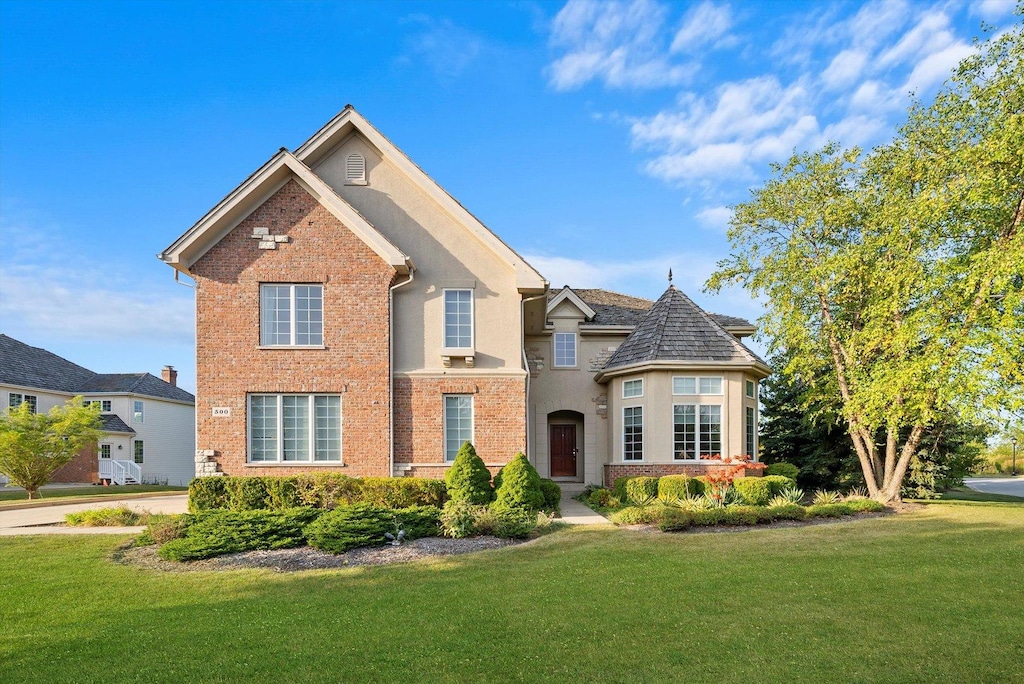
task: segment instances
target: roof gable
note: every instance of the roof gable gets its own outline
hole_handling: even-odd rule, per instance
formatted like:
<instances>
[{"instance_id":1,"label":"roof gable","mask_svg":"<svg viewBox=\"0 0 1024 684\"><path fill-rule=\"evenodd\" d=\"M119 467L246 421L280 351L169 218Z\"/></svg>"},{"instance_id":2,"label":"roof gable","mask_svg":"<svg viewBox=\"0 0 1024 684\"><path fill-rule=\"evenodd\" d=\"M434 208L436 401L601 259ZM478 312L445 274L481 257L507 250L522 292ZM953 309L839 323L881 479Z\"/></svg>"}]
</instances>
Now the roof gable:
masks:
<instances>
[{"instance_id":1,"label":"roof gable","mask_svg":"<svg viewBox=\"0 0 1024 684\"><path fill-rule=\"evenodd\" d=\"M608 360L604 367L604 371L652 362L739 363L768 367L760 358L748 349L711 316L672 285L644 315L630 335Z\"/></svg>"},{"instance_id":2,"label":"roof gable","mask_svg":"<svg viewBox=\"0 0 1024 684\"><path fill-rule=\"evenodd\" d=\"M439 205L473 236L514 269L517 287L520 291L540 293L547 289L548 283L541 274L454 198L351 106L347 105L343 110L296 150L295 156L309 167L314 167L356 130L389 161L407 176L429 197Z\"/></svg>"},{"instance_id":3,"label":"roof gable","mask_svg":"<svg viewBox=\"0 0 1024 684\"><path fill-rule=\"evenodd\" d=\"M376 253L381 259L401 273L408 273L412 266L411 260L374 228L363 216L290 152L283 148L228 195L162 253L158 257L176 269L189 274L192 266L207 252L248 216L257 207L267 200L289 180L294 179L313 197Z\"/></svg>"},{"instance_id":4,"label":"roof gable","mask_svg":"<svg viewBox=\"0 0 1024 684\"><path fill-rule=\"evenodd\" d=\"M549 315L557 306L563 302L568 302L575 306L585 317L587 320L591 320L596 316L596 312L588 305L568 286L564 286L562 290L553 296L549 298L546 311Z\"/></svg>"}]
</instances>

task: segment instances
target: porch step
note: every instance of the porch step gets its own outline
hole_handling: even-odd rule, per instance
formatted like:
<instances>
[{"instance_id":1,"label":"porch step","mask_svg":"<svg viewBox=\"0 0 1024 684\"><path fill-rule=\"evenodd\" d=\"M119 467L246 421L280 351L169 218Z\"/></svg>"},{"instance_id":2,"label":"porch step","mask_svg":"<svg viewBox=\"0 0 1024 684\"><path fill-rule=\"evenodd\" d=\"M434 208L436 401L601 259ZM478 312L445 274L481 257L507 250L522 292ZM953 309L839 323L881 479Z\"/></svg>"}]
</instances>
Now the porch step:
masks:
<instances>
[{"instance_id":1,"label":"porch step","mask_svg":"<svg viewBox=\"0 0 1024 684\"><path fill-rule=\"evenodd\" d=\"M563 482L555 481L561 488L562 494L571 497L575 496L585 490L586 484L581 482Z\"/></svg>"}]
</instances>

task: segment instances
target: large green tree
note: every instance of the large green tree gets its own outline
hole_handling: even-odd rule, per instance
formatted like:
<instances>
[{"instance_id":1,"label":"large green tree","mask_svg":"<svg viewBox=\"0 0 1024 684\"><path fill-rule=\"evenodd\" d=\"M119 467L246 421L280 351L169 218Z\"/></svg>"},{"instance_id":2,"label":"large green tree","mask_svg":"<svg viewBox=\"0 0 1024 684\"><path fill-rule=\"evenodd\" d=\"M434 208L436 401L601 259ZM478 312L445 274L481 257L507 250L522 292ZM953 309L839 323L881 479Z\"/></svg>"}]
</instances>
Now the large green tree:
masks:
<instances>
[{"instance_id":1,"label":"large green tree","mask_svg":"<svg viewBox=\"0 0 1024 684\"><path fill-rule=\"evenodd\" d=\"M892 142L866 153L831 144L817 151L795 154L787 163L773 166L773 177L735 210L729 233L733 251L708 282L712 291L735 282L768 299L763 328L774 350L787 349L790 355L785 372L809 384L819 401L838 405L871 495L881 501L897 501L907 468L929 426L947 415L966 422L980 422L990 412L1019 409L1022 403L1024 344L1024 115L1024 24L977 45L977 53L963 62L928 107L916 102ZM817 372L824 364L832 370L826 376Z\"/></svg>"},{"instance_id":2,"label":"large green tree","mask_svg":"<svg viewBox=\"0 0 1024 684\"><path fill-rule=\"evenodd\" d=\"M27 402L0 415L0 473L7 475L11 482L26 489L29 499L38 498L38 489L49 482L54 472L71 461L80 450L96 443L101 435L100 411L98 405L84 406L81 397L76 397L63 406L56 406L47 413L34 413Z\"/></svg>"}]
</instances>

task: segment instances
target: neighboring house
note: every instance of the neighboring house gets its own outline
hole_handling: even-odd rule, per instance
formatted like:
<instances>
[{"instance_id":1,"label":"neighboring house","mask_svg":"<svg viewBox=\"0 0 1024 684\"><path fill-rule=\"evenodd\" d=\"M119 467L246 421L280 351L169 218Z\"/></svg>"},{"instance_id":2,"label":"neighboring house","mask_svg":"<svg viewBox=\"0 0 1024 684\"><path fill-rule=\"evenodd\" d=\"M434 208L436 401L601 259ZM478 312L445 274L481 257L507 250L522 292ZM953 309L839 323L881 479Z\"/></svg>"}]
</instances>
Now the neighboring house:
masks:
<instances>
[{"instance_id":1,"label":"neighboring house","mask_svg":"<svg viewBox=\"0 0 1024 684\"><path fill-rule=\"evenodd\" d=\"M147 373L119 374L98 374L43 349L30 346L0 333L0 411L28 402L34 412L46 412L78 395L100 406L104 434L94 449L87 449L55 474L53 482L87 482L187 484L194 475L195 427L194 396L176 386L176 371L170 366L163 368L163 380Z\"/></svg>"},{"instance_id":2,"label":"neighboring house","mask_svg":"<svg viewBox=\"0 0 1024 684\"><path fill-rule=\"evenodd\" d=\"M755 331L745 320L709 316L673 287L656 303L597 290L551 292L545 278L468 212L349 105L293 153L283 148L162 253L161 260L195 280L197 319L197 474L287 474L335 468L353 476L442 476L464 441L471 440L492 471L523 450L545 476L592 483L627 472L693 472L711 467L702 455L756 453L756 439L744 433L751 408L756 432L756 384L771 371L738 340Z\"/></svg>"}]
</instances>

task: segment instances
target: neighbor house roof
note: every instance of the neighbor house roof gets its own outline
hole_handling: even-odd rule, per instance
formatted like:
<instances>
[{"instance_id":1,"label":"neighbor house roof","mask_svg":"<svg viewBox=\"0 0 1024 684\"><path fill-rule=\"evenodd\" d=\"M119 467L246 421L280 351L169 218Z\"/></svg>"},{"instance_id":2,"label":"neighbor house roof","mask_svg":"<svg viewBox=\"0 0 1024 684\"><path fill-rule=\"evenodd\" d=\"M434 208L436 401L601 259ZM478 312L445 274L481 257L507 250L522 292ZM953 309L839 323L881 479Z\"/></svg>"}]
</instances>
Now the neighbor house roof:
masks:
<instances>
[{"instance_id":1,"label":"neighbor house roof","mask_svg":"<svg viewBox=\"0 0 1024 684\"><path fill-rule=\"evenodd\" d=\"M110 433L123 433L134 434L137 432L125 423L121 418L113 414L102 414L100 417L103 427L103 431Z\"/></svg>"},{"instance_id":2,"label":"neighbor house roof","mask_svg":"<svg viewBox=\"0 0 1024 684\"><path fill-rule=\"evenodd\" d=\"M747 348L718 322L674 286L669 286L665 293L645 313L633 331L605 363L604 371L656 362L725 363L760 365L767 369L767 364Z\"/></svg>"},{"instance_id":3,"label":"neighbor house roof","mask_svg":"<svg viewBox=\"0 0 1024 684\"><path fill-rule=\"evenodd\" d=\"M148 373L118 374L102 374L91 371L46 350L28 345L6 335L0 333L0 383L17 386L70 394L114 393L137 394L194 404L195 399L193 395Z\"/></svg>"}]
</instances>

